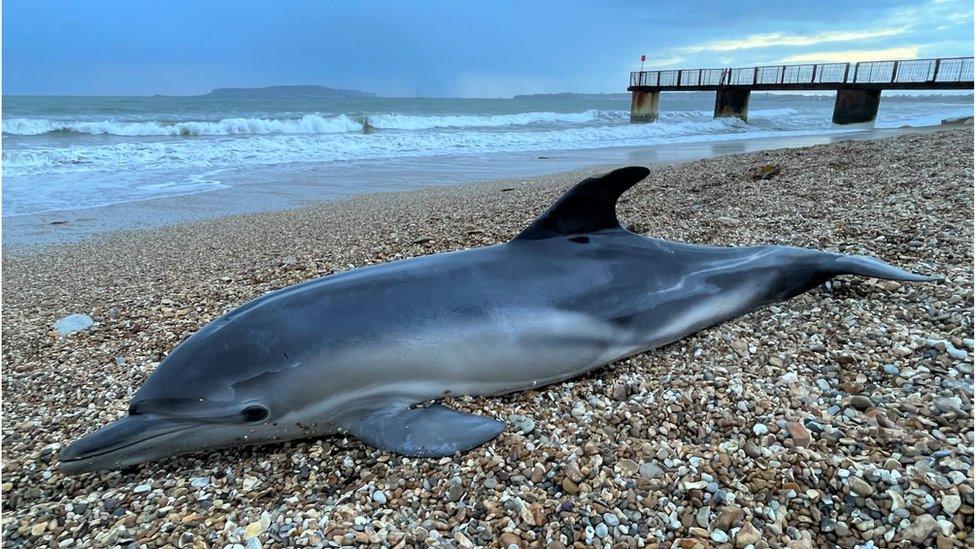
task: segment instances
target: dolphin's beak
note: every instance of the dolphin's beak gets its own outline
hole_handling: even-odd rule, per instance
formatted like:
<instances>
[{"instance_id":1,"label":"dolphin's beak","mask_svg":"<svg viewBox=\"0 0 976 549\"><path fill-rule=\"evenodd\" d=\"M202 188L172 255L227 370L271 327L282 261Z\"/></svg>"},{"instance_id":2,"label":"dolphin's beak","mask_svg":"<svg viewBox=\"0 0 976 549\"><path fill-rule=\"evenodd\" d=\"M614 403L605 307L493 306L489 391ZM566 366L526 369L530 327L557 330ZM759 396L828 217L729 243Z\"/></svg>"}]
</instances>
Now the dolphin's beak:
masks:
<instances>
[{"instance_id":1,"label":"dolphin's beak","mask_svg":"<svg viewBox=\"0 0 976 549\"><path fill-rule=\"evenodd\" d=\"M180 445L173 434L193 428L197 424L183 419L173 419L153 414L139 414L126 416L70 444L61 452L59 468L66 473L78 473L110 468L120 468L167 455L172 455L174 449Z\"/></svg>"}]
</instances>

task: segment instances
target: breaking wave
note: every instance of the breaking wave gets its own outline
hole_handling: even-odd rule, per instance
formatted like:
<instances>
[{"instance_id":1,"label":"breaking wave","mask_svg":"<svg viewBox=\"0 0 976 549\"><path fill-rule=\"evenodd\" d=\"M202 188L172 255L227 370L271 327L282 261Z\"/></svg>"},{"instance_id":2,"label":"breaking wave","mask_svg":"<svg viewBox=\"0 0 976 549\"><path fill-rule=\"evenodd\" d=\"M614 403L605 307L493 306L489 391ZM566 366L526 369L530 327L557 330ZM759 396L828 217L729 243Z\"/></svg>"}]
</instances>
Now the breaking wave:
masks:
<instances>
[{"instance_id":1,"label":"breaking wave","mask_svg":"<svg viewBox=\"0 0 976 549\"><path fill-rule=\"evenodd\" d=\"M69 133L99 135L134 136L200 136L280 134L327 134L362 130L362 123L346 115L328 117L315 114L311 114L295 119L227 118L216 121L186 121L174 122L152 121L55 121L43 119L17 118L3 121L3 133L10 135L39 135L53 133Z\"/></svg>"},{"instance_id":2,"label":"breaking wave","mask_svg":"<svg viewBox=\"0 0 976 549\"><path fill-rule=\"evenodd\" d=\"M129 136L200 136L294 134L330 134L362 131L364 118L368 118L369 125L378 129L401 130L420 130L440 128L457 128L521 126L536 124L580 124L624 121L629 114L625 111L610 111L589 110L581 112L560 113L554 112L536 112L488 115L433 115L429 116L399 114L341 115L308 114L298 118L226 118L214 121L154 121L78 120L52 120L41 118L16 118L3 120L3 134L28 136L60 133L77 134Z\"/></svg>"},{"instance_id":3,"label":"breaking wave","mask_svg":"<svg viewBox=\"0 0 976 549\"><path fill-rule=\"evenodd\" d=\"M662 124L582 126L545 130L480 131L476 130L377 133L365 135L361 131L316 135L259 135L244 139L160 140L129 141L118 143L89 143L58 147L34 147L26 149L8 149L3 151L3 168L5 176L21 175L171 168L211 168L303 162L466 154L493 152L593 148L652 143L688 138L700 138L755 131L737 119L677 120Z\"/></svg>"}]
</instances>

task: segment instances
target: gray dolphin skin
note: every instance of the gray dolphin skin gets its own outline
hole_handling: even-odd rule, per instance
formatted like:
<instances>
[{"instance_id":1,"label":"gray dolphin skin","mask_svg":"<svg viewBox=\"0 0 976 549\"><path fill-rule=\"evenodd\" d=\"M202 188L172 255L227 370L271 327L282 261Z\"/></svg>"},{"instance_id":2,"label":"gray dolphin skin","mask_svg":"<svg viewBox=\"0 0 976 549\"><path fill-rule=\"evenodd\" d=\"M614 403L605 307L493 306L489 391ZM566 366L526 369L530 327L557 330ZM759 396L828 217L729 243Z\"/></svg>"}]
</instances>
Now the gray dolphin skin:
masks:
<instances>
[{"instance_id":1,"label":"gray dolphin skin","mask_svg":"<svg viewBox=\"0 0 976 549\"><path fill-rule=\"evenodd\" d=\"M562 381L807 291L837 275L849 274L904 281L934 281L940 278L913 274L872 258L783 246L715 247L684 244L639 236L621 228L614 213L618 196L648 175L646 167L628 167L580 182L515 239L500 245L402 260L332 275L268 293L210 323L171 352L132 398L128 415L68 445L60 455L60 469L70 473L123 467L184 453L342 433L352 434L367 445L406 456L435 457L467 451L497 437L505 424L488 417L456 411L434 402L446 395L502 395Z\"/></svg>"}]
</instances>

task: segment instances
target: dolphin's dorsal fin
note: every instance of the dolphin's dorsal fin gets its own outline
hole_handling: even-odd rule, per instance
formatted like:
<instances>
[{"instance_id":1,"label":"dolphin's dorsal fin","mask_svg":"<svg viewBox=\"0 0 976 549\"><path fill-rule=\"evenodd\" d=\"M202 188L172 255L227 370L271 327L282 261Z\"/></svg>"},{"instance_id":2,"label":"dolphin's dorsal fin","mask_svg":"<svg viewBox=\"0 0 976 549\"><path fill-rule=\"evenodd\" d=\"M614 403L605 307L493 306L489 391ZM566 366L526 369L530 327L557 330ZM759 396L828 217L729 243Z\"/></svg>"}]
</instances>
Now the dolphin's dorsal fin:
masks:
<instances>
[{"instance_id":1,"label":"dolphin's dorsal fin","mask_svg":"<svg viewBox=\"0 0 976 549\"><path fill-rule=\"evenodd\" d=\"M622 193L646 177L650 172L646 167L632 166L618 169L602 175L591 177L582 181L576 185L549 208L527 228L514 239L517 240L534 240L596 232L601 230L621 228L615 213L616 202Z\"/></svg>"}]
</instances>

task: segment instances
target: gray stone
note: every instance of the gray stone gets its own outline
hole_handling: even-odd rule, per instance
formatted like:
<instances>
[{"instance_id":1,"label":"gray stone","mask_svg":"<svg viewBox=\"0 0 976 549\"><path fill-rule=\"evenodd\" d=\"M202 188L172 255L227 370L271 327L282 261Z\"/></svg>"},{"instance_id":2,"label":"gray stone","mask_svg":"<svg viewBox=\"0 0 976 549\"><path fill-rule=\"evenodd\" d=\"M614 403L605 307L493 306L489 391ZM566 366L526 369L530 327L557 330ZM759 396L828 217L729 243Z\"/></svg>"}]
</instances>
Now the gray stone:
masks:
<instances>
[{"instance_id":1,"label":"gray stone","mask_svg":"<svg viewBox=\"0 0 976 549\"><path fill-rule=\"evenodd\" d=\"M721 530L716 530L711 531L710 538L717 543L727 543L730 539L727 533Z\"/></svg>"},{"instance_id":2,"label":"gray stone","mask_svg":"<svg viewBox=\"0 0 976 549\"><path fill-rule=\"evenodd\" d=\"M959 495L955 494L949 494L942 497L941 502L942 507L950 516L955 514L961 506L961 499Z\"/></svg>"},{"instance_id":3,"label":"gray stone","mask_svg":"<svg viewBox=\"0 0 976 549\"><path fill-rule=\"evenodd\" d=\"M640 475L646 478L657 478L664 474L663 469L656 464L652 462L645 462L640 465L639 471Z\"/></svg>"},{"instance_id":4,"label":"gray stone","mask_svg":"<svg viewBox=\"0 0 976 549\"><path fill-rule=\"evenodd\" d=\"M868 497L874 493L874 488L869 483L858 477L852 476L849 481L852 490L860 497Z\"/></svg>"},{"instance_id":5,"label":"gray stone","mask_svg":"<svg viewBox=\"0 0 976 549\"><path fill-rule=\"evenodd\" d=\"M934 404L937 410L941 413L957 412L961 411L962 401L958 396L953 396L949 397L938 397L934 399Z\"/></svg>"},{"instance_id":6,"label":"gray stone","mask_svg":"<svg viewBox=\"0 0 976 549\"><path fill-rule=\"evenodd\" d=\"M939 526L935 518L928 514L924 514L917 517L902 534L903 538L914 544L919 545L923 543L934 533L938 530Z\"/></svg>"},{"instance_id":7,"label":"gray stone","mask_svg":"<svg viewBox=\"0 0 976 549\"><path fill-rule=\"evenodd\" d=\"M447 501L455 502L459 500L463 497L465 490L461 483L460 478L454 477L451 481L446 493Z\"/></svg>"},{"instance_id":8,"label":"gray stone","mask_svg":"<svg viewBox=\"0 0 976 549\"><path fill-rule=\"evenodd\" d=\"M710 523L711 512L710 508L706 507L701 507L698 511L695 518L698 525L702 527L707 529Z\"/></svg>"},{"instance_id":9,"label":"gray stone","mask_svg":"<svg viewBox=\"0 0 976 549\"><path fill-rule=\"evenodd\" d=\"M743 449L746 454L750 457L754 459L759 457L762 453L760 448L750 439L746 441Z\"/></svg>"},{"instance_id":10,"label":"gray stone","mask_svg":"<svg viewBox=\"0 0 976 549\"><path fill-rule=\"evenodd\" d=\"M531 433L535 428L535 421L530 417L514 414L508 417L508 421L517 432L524 435Z\"/></svg>"},{"instance_id":11,"label":"gray stone","mask_svg":"<svg viewBox=\"0 0 976 549\"><path fill-rule=\"evenodd\" d=\"M86 314L71 314L61 318L54 323L54 328L61 337L66 336L73 333L89 329L93 326L94 322L92 318Z\"/></svg>"}]
</instances>

